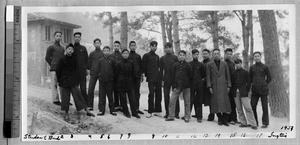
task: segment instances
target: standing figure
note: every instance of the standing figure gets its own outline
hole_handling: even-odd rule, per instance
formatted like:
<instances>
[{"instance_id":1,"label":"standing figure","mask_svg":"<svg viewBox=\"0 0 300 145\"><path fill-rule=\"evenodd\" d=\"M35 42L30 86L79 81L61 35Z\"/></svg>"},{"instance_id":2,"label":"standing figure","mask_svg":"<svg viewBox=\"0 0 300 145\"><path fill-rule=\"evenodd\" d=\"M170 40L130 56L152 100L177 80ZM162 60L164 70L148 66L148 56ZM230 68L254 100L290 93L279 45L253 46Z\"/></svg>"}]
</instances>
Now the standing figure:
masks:
<instances>
[{"instance_id":1,"label":"standing figure","mask_svg":"<svg viewBox=\"0 0 300 145\"><path fill-rule=\"evenodd\" d=\"M142 70L142 60L140 55L136 53L136 43L135 41L131 41L129 44L130 51L128 60L129 59L133 62L135 67L137 70L137 77L135 77L133 81L134 95L135 96L137 112L140 114L144 114L140 109L139 111L140 104L139 102L140 98L140 86L143 81Z\"/></svg>"},{"instance_id":2,"label":"standing figure","mask_svg":"<svg viewBox=\"0 0 300 145\"><path fill-rule=\"evenodd\" d=\"M193 77L192 68L189 63L188 63L185 61L186 57L186 53L184 50L180 50L178 54L178 57L179 61L175 63L174 62L173 69L172 77L174 85L172 86L174 86L170 101L169 108L169 114L168 118L164 119L167 121L174 121L175 115L175 108L176 102L179 97L180 94L183 93L184 105L184 112L185 110L184 117L181 119L184 119L185 122L188 123L190 119L190 88Z\"/></svg>"},{"instance_id":3,"label":"standing figure","mask_svg":"<svg viewBox=\"0 0 300 145\"><path fill-rule=\"evenodd\" d=\"M152 117L152 113L157 116L161 116L162 109L161 108L162 93L161 86L161 82L159 66L159 57L155 52L157 49L157 44L159 44L155 41L151 41L150 44L150 52L147 53L143 55L142 61L143 63L143 70L145 74L146 80L148 83L149 92L148 99L148 114L145 116L148 118Z\"/></svg>"},{"instance_id":4,"label":"standing figure","mask_svg":"<svg viewBox=\"0 0 300 145\"><path fill-rule=\"evenodd\" d=\"M137 112L136 107L136 99L134 95L133 81L137 78L140 77L137 73L135 66L134 68L134 63L130 60L128 59L129 55L129 51L127 49L123 49L122 51L122 55L123 59L117 63L115 70L115 74L117 83L117 86L116 86L120 94L121 105L123 110L122 110L125 116L129 118L131 117L128 110L127 101L127 95L128 97L131 111L132 115L133 116L137 118L141 118L140 117Z\"/></svg>"},{"instance_id":5,"label":"standing figure","mask_svg":"<svg viewBox=\"0 0 300 145\"><path fill-rule=\"evenodd\" d=\"M97 38L92 42L94 42L95 50L92 52L91 52L89 56L87 70L88 68L88 73L90 76L89 86L88 91L88 95L87 104L90 110L93 110L94 104L94 94L95 86L98 80L97 69L99 60L104 56L103 52L100 47L101 47L101 40L98 38Z\"/></svg>"},{"instance_id":6,"label":"standing figure","mask_svg":"<svg viewBox=\"0 0 300 145\"><path fill-rule=\"evenodd\" d=\"M60 43L62 35L62 32L58 31L57 30L54 34L54 38L55 42L47 48L45 59L48 64L50 67L51 86L52 102L57 105L61 105L61 103L59 99L58 89L57 85L58 83L57 81L56 70L59 59L60 59L64 56L64 52L65 50L61 45Z\"/></svg>"},{"instance_id":7,"label":"standing figure","mask_svg":"<svg viewBox=\"0 0 300 145\"><path fill-rule=\"evenodd\" d=\"M103 51L104 57L103 57L99 60L97 69L97 73L99 80L99 104L98 102L99 113L96 115L101 116L105 114L106 99L106 95L107 96L109 105L110 113L112 115L116 116L113 98L114 82L114 70L116 63L114 59L109 56L110 52L110 48L107 46L106 45L103 49Z\"/></svg>"},{"instance_id":8,"label":"standing figure","mask_svg":"<svg viewBox=\"0 0 300 145\"><path fill-rule=\"evenodd\" d=\"M74 52L74 48L73 44L70 43L66 48L66 52L64 57L59 60L56 71L58 81L60 89L61 96L62 102L61 106L61 110L65 111L64 117L65 121L69 121L69 112L70 94L72 94L76 108L79 113L79 117L81 120L83 113L84 108L88 116L95 116L94 114L90 112L82 96L81 95L79 88L79 77L77 67L77 62L75 57L73 53Z\"/></svg>"},{"instance_id":9,"label":"standing figure","mask_svg":"<svg viewBox=\"0 0 300 145\"><path fill-rule=\"evenodd\" d=\"M170 94L171 88L173 83L172 80L172 68L174 63L178 61L178 59L176 55L172 54L173 49L172 44L173 43L167 42L164 47L165 51L165 55L160 58L160 72L161 74L164 97L164 101L165 105L166 114L163 118L167 118L169 114L169 110ZM175 113L175 118L179 119L179 114L180 110L179 103L179 97L176 102Z\"/></svg>"},{"instance_id":10,"label":"standing figure","mask_svg":"<svg viewBox=\"0 0 300 145\"><path fill-rule=\"evenodd\" d=\"M252 106L253 111L256 121L257 126L259 125L257 117L257 110L256 112L257 104L260 97L261 99L261 104L263 112L262 119L262 124L263 124L261 128L267 128L269 124L268 104L268 98L269 90L268 85L271 81L272 80L270 72L268 66L267 66L261 62L261 53L259 52L254 52L253 55L255 63L255 64L250 67L250 78L252 86L251 106Z\"/></svg>"},{"instance_id":11,"label":"standing figure","mask_svg":"<svg viewBox=\"0 0 300 145\"><path fill-rule=\"evenodd\" d=\"M207 87L209 88L211 95L212 93L211 100L211 112L213 113L217 113L218 119L218 125L222 125L229 126L228 121L228 115L230 114L231 110L230 101L228 95L231 86L231 82L229 70L227 65L226 62L220 60L220 49L215 49L214 48L213 53L214 60L208 63L206 67L207 83Z\"/></svg>"},{"instance_id":12,"label":"standing figure","mask_svg":"<svg viewBox=\"0 0 300 145\"><path fill-rule=\"evenodd\" d=\"M197 49L193 49L192 51L192 55L193 59L189 64L191 65L193 73L193 78L191 84L191 96L190 100L191 112L193 107L194 106L197 122L202 123L203 116L202 113L203 95L206 84L204 84L205 79L206 75L205 66L202 62L199 62L199 52Z\"/></svg>"},{"instance_id":13,"label":"standing figure","mask_svg":"<svg viewBox=\"0 0 300 145\"><path fill-rule=\"evenodd\" d=\"M87 78L86 80L87 73L88 57L88 53L86 47L80 44L81 38L81 32L75 32L73 36L74 36L74 46L75 48L74 53L76 57L78 73L79 77L80 88L82 97L84 98L85 102L87 102L87 91L86 84Z\"/></svg>"},{"instance_id":14,"label":"standing figure","mask_svg":"<svg viewBox=\"0 0 300 145\"><path fill-rule=\"evenodd\" d=\"M120 53L121 49L120 51L121 47L121 43L119 41L115 41L114 44L114 53L111 54L111 56L115 61L117 63L122 60L121 51ZM114 88L113 92L114 100L115 109L116 111L120 111L122 110L120 102L120 95L118 91L117 87L115 87L117 83L115 79L114 85L113 89Z\"/></svg>"}]
</instances>

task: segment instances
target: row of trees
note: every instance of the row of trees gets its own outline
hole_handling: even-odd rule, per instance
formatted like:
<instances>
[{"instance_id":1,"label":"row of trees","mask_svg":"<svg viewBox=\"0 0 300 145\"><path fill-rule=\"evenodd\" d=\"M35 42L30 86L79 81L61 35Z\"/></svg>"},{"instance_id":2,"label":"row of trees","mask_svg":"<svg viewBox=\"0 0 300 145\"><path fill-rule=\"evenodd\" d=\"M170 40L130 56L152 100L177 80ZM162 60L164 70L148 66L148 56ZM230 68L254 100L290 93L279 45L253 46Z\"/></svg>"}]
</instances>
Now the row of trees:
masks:
<instances>
[{"instance_id":1,"label":"row of trees","mask_svg":"<svg viewBox=\"0 0 300 145\"><path fill-rule=\"evenodd\" d=\"M120 24L120 27L115 30L116 33L120 33L120 40L123 48L126 48L128 43L128 36L129 32L134 34L138 37L137 41L140 41L142 49L146 49L151 38L144 37L139 31L144 30L150 33L154 33L160 35L163 43L169 42L173 43L174 49L176 54L180 50L182 45L192 49L204 48L207 41L212 39L213 48L225 48L230 47L235 50L240 46L233 41L238 41L242 39L243 45L242 55L244 68L249 69L249 66L253 64L252 56L254 49L254 40L253 27L254 23L259 22L261 27L261 31L263 42L265 62L270 68L273 79L270 85L270 99L271 115L277 117L289 117L289 99L287 89L284 85L284 81L283 68L281 62L281 55L279 47L279 40L278 35L284 38L286 45L288 38L287 31L280 31L283 33L278 33L278 29L276 23L276 14L283 18L288 14L286 11L258 10L258 17L253 17L253 10L239 10L237 11L153 11L137 12L129 21L127 12L123 12L114 15L110 12L105 12L95 15L103 24L104 28L108 27L109 39L109 43L112 48L113 44L114 25ZM222 21L234 18L236 16L240 20L242 28L242 38L237 35L228 31L225 26L219 25Z\"/></svg>"}]
</instances>

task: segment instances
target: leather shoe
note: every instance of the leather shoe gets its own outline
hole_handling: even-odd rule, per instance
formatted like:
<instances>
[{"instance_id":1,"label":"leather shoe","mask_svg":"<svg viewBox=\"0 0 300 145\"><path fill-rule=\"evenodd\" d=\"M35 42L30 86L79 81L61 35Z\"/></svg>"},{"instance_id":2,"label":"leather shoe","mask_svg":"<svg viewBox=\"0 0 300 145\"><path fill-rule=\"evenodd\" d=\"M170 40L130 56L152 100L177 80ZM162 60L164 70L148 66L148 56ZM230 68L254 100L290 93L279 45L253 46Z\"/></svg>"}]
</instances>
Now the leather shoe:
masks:
<instances>
[{"instance_id":1,"label":"leather shoe","mask_svg":"<svg viewBox=\"0 0 300 145\"><path fill-rule=\"evenodd\" d=\"M239 127L244 128L244 127L248 127L248 125L242 124L240 125L239 126Z\"/></svg>"},{"instance_id":2,"label":"leather shoe","mask_svg":"<svg viewBox=\"0 0 300 145\"><path fill-rule=\"evenodd\" d=\"M176 120L177 119L180 119L179 115L175 115Z\"/></svg>"},{"instance_id":3,"label":"leather shoe","mask_svg":"<svg viewBox=\"0 0 300 145\"><path fill-rule=\"evenodd\" d=\"M141 110L137 110L137 113L140 114L144 114Z\"/></svg>"},{"instance_id":4,"label":"leather shoe","mask_svg":"<svg viewBox=\"0 0 300 145\"><path fill-rule=\"evenodd\" d=\"M60 106L61 106L61 102L59 101L55 101L57 102L53 102L53 104Z\"/></svg>"},{"instance_id":5,"label":"leather shoe","mask_svg":"<svg viewBox=\"0 0 300 145\"><path fill-rule=\"evenodd\" d=\"M174 119L168 118L166 118L165 121L174 121Z\"/></svg>"},{"instance_id":6,"label":"leather shoe","mask_svg":"<svg viewBox=\"0 0 300 145\"><path fill-rule=\"evenodd\" d=\"M189 123L189 119L185 119L183 120L187 123Z\"/></svg>"},{"instance_id":7,"label":"leather shoe","mask_svg":"<svg viewBox=\"0 0 300 145\"><path fill-rule=\"evenodd\" d=\"M261 128L267 128L268 126L269 125L265 125L261 126Z\"/></svg>"},{"instance_id":8,"label":"leather shoe","mask_svg":"<svg viewBox=\"0 0 300 145\"><path fill-rule=\"evenodd\" d=\"M124 114L125 117L130 118L131 118L130 114Z\"/></svg>"},{"instance_id":9,"label":"leather shoe","mask_svg":"<svg viewBox=\"0 0 300 145\"><path fill-rule=\"evenodd\" d=\"M103 116L105 113L104 112L100 112L96 115L99 116Z\"/></svg>"},{"instance_id":10,"label":"leather shoe","mask_svg":"<svg viewBox=\"0 0 300 145\"><path fill-rule=\"evenodd\" d=\"M135 114L131 116L138 118L139 120L141 117L137 114Z\"/></svg>"},{"instance_id":11,"label":"leather shoe","mask_svg":"<svg viewBox=\"0 0 300 145\"><path fill-rule=\"evenodd\" d=\"M114 112L110 112L111 115L116 116L118 115Z\"/></svg>"},{"instance_id":12,"label":"leather shoe","mask_svg":"<svg viewBox=\"0 0 300 145\"><path fill-rule=\"evenodd\" d=\"M202 123L202 119L197 119L198 124L199 123Z\"/></svg>"}]
</instances>

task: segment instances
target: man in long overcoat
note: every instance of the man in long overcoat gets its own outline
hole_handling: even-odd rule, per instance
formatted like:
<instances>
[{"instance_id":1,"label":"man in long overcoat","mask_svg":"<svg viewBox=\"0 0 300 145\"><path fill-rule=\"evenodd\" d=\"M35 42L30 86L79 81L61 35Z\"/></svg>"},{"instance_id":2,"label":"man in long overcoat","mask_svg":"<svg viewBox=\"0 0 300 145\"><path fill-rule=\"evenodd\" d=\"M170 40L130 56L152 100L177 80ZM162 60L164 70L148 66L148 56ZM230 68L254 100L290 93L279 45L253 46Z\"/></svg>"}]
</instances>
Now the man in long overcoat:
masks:
<instances>
[{"instance_id":1,"label":"man in long overcoat","mask_svg":"<svg viewBox=\"0 0 300 145\"><path fill-rule=\"evenodd\" d=\"M229 71L228 67L226 63L226 62L220 60L220 51L219 49L215 49L214 48L213 53L214 60L208 63L206 67L207 81L207 86L212 94L211 99L211 113L217 113L218 119L218 125L222 125L229 126L228 121L228 115L231 111L230 100L229 102L228 92L230 91L231 83Z\"/></svg>"}]
</instances>

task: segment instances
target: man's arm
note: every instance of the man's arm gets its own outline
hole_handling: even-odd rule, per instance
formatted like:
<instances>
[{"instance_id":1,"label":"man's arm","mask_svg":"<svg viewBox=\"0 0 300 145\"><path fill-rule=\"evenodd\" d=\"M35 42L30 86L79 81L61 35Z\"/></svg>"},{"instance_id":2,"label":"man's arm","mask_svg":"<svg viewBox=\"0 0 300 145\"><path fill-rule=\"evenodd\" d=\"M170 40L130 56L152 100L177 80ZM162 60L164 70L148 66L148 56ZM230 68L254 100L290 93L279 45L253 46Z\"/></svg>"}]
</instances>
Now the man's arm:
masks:
<instances>
[{"instance_id":1,"label":"man's arm","mask_svg":"<svg viewBox=\"0 0 300 145\"><path fill-rule=\"evenodd\" d=\"M268 67L269 66L266 66L265 71L265 72L267 76L266 82L269 84L270 83L272 79L270 71Z\"/></svg>"},{"instance_id":2,"label":"man's arm","mask_svg":"<svg viewBox=\"0 0 300 145\"><path fill-rule=\"evenodd\" d=\"M52 59L52 55L53 49L51 46L49 46L46 51L46 54L45 59L49 66L51 66Z\"/></svg>"}]
</instances>

